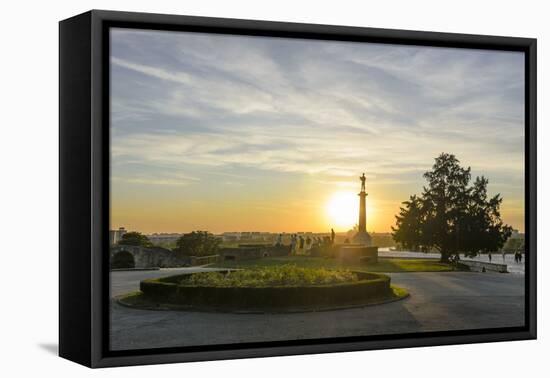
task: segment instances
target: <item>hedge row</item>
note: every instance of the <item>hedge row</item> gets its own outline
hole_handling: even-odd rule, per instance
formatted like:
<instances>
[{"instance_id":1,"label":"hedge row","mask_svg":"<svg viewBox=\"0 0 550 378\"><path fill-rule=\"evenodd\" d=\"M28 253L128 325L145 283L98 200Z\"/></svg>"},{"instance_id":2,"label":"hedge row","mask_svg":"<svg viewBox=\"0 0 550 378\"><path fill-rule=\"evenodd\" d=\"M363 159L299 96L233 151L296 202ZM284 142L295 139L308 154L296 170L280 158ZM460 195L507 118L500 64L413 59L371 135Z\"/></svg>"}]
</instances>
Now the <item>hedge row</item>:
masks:
<instances>
[{"instance_id":1,"label":"hedge row","mask_svg":"<svg viewBox=\"0 0 550 378\"><path fill-rule=\"evenodd\" d=\"M326 308L369 303L391 297L390 277L381 274L365 273L357 272L360 280L355 282L329 285L285 287L205 287L183 286L178 283L188 275L180 275L141 281L140 288L147 299L155 302L194 306L194 307L236 310L260 310L294 308Z\"/></svg>"}]
</instances>

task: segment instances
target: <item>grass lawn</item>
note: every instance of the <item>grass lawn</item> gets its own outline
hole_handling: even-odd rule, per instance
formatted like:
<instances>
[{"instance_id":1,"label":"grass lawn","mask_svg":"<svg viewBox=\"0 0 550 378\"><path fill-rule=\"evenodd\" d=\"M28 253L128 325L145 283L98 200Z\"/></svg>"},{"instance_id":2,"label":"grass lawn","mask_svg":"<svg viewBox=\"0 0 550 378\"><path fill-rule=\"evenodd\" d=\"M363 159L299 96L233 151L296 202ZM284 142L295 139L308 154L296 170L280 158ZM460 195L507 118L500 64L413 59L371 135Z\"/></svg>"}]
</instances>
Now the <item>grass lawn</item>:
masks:
<instances>
[{"instance_id":1,"label":"grass lawn","mask_svg":"<svg viewBox=\"0 0 550 378\"><path fill-rule=\"evenodd\" d=\"M224 261L213 265L214 267L227 268L247 268L277 266L287 264L292 264L299 267L312 268L341 269L348 269L358 271L387 273L398 272L432 272L451 271L456 270L449 264L440 262L435 259L421 259L378 258L378 264L358 264L343 263L336 259L317 257L293 256L287 257L272 257L248 260Z\"/></svg>"}]
</instances>

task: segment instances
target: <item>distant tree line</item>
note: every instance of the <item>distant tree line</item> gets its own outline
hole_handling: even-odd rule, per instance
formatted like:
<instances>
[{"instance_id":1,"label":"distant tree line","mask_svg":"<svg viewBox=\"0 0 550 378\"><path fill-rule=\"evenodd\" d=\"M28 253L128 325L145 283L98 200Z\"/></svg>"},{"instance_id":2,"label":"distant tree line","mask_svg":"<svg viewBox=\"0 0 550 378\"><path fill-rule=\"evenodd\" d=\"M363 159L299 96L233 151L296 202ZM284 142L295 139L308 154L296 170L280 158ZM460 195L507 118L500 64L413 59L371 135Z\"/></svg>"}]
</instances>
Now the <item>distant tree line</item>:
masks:
<instances>
[{"instance_id":1,"label":"distant tree line","mask_svg":"<svg viewBox=\"0 0 550 378\"><path fill-rule=\"evenodd\" d=\"M214 235L206 231L195 231L183 235L176 241L175 248L171 249L181 256L205 256L217 254L219 249L220 239L215 237ZM147 236L139 232L128 232L123 235L118 243L119 245L138 246L149 248L154 247L154 246Z\"/></svg>"},{"instance_id":2,"label":"distant tree line","mask_svg":"<svg viewBox=\"0 0 550 378\"><path fill-rule=\"evenodd\" d=\"M441 261L448 261L453 257L458 258L460 252L472 258L478 254L500 250L511 235L512 228L504 224L501 218L500 209L502 198L499 193L491 197L487 193L488 180L484 176L476 177L472 184L470 169L461 167L457 158L451 154L443 153L436 158L431 171L426 172L423 176L428 182L420 195L413 195L404 203L396 217L396 226L392 227L394 240L403 248L419 251L435 250L441 253Z\"/></svg>"},{"instance_id":3,"label":"distant tree line","mask_svg":"<svg viewBox=\"0 0 550 378\"><path fill-rule=\"evenodd\" d=\"M148 239L148 237L139 232L133 232L128 232L122 235L121 240L117 243L120 245L138 246L147 247L152 247L153 243Z\"/></svg>"},{"instance_id":4,"label":"distant tree line","mask_svg":"<svg viewBox=\"0 0 550 378\"><path fill-rule=\"evenodd\" d=\"M221 240L210 233L206 231L195 231L183 235L177 240L176 245L175 252L183 256L205 256L217 254Z\"/></svg>"}]
</instances>

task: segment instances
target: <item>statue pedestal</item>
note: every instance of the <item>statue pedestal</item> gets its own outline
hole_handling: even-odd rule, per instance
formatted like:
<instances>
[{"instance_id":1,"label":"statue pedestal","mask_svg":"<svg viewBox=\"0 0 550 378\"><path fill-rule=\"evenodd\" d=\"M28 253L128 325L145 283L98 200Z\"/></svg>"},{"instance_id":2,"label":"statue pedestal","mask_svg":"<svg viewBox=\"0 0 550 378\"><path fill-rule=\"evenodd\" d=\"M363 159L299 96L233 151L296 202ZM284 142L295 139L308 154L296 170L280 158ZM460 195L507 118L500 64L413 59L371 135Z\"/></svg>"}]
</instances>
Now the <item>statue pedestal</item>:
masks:
<instances>
[{"instance_id":1,"label":"statue pedestal","mask_svg":"<svg viewBox=\"0 0 550 378\"><path fill-rule=\"evenodd\" d=\"M360 244L366 246L371 246L372 244L372 239L370 235L365 231L359 231L352 239L353 243L356 244Z\"/></svg>"}]
</instances>

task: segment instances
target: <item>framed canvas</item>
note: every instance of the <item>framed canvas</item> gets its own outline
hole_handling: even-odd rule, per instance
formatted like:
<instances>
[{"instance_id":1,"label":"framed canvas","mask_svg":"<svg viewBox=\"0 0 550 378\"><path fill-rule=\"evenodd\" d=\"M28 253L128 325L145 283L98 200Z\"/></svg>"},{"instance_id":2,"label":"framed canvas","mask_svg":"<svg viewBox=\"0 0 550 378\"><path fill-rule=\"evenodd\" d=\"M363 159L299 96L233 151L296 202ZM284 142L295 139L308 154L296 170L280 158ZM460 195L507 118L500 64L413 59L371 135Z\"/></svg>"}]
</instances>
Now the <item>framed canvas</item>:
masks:
<instances>
[{"instance_id":1,"label":"framed canvas","mask_svg":"<svg viewBox=\"0 0 550 378\"><path fill-rule=\"evenodd\" d=\"M531 339L536 338L536 39L103 11L94 10L60 22L60 186L59 355L89 367L100 367Z\"/></svg>"}]
</instances>

